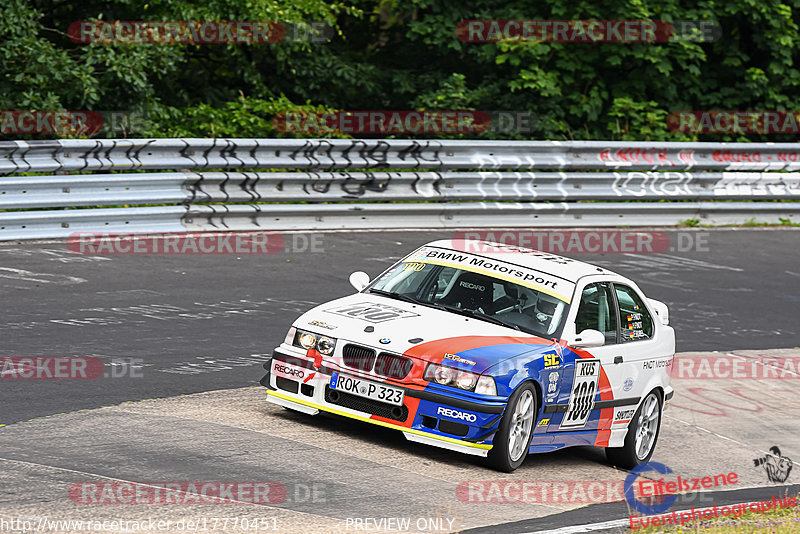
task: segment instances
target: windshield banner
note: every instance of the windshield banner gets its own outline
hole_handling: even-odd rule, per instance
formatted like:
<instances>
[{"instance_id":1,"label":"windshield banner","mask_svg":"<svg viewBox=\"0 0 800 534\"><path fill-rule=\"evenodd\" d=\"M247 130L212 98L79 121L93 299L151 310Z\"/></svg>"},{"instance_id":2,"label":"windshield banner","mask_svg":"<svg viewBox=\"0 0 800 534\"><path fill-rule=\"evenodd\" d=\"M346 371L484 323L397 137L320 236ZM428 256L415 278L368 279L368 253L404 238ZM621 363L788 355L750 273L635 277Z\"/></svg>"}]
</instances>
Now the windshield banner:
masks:
<instances>
[{"instance_id":1,"label":"windshield banner","mask_svg":"<svg viewBox=\"0 0 800 534\"><path fill-rule=\"evenodd\" d=\"M493 259L489 260L483 257L463 252L431 247L422 247L407 257L403 262L415 262L439 265L461 269L512 282L548 294L569 304L575 285L569 281L547 273L522 266Z\"/></svg>"}]
</instances>

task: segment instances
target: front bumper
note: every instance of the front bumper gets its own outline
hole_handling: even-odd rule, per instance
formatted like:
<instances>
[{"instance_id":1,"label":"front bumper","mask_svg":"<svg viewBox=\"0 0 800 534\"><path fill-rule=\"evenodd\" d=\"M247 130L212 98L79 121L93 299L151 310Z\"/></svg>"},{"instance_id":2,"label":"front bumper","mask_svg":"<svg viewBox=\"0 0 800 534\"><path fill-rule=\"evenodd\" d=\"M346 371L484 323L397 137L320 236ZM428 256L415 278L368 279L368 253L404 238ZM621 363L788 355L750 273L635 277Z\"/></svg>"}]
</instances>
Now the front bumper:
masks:
<instances>
[{"instance_id":1,"label":"front bumper","mask_svg":"<svg viewBox=\"0 0 800 534\"><path fill-rule=\"evenodd\" d=\"M312 415L322 411L401 431L408 440L435 446L471 455L486 456L492 447L491 440L498 427L505 405L502 400L481 402L456 395L448 395L430 388L414 389L394 383L389 384L404 390L404 398L402 407L358 397L345 393L333 394L329 386L333 371L381 383L379 378L361 375L353 369L332 367L328 362L315 369L312 360L296 355L286 354L276 351L272 359L264 364L267 373L260 383L267 388L267 401ZM281 377L272 372L273 365L281 365Z\"/></svg>"}]
</instances>

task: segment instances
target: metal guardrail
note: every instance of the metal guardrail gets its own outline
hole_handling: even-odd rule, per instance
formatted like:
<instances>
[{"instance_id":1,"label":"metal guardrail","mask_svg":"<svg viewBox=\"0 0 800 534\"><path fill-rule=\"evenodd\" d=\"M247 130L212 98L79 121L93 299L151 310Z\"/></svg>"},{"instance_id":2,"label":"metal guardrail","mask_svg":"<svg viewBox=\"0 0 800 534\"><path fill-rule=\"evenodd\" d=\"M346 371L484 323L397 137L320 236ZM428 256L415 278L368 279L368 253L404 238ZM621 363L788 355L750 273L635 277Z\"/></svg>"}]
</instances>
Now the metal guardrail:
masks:
<instances>
[{"instance_id":1,"label":"metal guardrail","mask_svg":"<svg viewBox=\"0 0 800 534\"><path fill-rule=\"evenodd\" d=\"M0 142L0 210L26 210L0 212L0 240L59 237L75 232L155 232L300 229L667 225L693 217L715 224L741 223L751 219L767 222L800 217L800 203L767 201L800 199L800 149L800 144L492 141L243 139L153 139L145 140L73 140ZM172 204L164 207L135 207L154 204ZM43 176L19 175L27 173L50 173Z\"/></svg>"}]
</instances>

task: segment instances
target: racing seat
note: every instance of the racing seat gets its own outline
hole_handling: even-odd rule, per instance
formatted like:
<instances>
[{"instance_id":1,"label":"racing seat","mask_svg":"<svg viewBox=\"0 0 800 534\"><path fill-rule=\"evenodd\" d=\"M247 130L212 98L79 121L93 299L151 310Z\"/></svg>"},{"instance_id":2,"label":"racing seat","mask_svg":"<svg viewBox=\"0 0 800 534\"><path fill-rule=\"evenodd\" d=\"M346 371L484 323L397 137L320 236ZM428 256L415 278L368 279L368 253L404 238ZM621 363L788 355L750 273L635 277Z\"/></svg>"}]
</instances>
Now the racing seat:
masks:
<instances>
[{"instance_id":1,"label":"racing seat","mask_svg":"<svg viewBox=\"0 0 800 534\"><path fill-rule=\"evenodd\" d=\"M485 276L468 272L462 272L456 281L449 293L442 298L438 303L458 307L463 309L476 310L480 308L482 312L488 314L493 313L493 283L491 279Z\"/></svg>"}]
</instances>

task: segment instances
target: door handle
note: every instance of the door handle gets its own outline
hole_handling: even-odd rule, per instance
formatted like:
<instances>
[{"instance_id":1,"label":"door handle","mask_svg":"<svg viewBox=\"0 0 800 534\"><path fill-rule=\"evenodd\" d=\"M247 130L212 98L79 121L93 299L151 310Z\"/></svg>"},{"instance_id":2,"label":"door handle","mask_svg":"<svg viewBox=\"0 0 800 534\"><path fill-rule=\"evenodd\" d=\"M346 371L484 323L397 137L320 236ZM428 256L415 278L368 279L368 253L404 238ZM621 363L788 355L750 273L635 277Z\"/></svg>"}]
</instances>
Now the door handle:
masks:
<instances>
[{"instance_id":1,"label":"door handle","mask_svg":"<svg viewBox=\"0 0 800 534\"><path fill-rule=\"evenodd\" d=\"M615 356L614 359L614 364L618 364L623 363L623 357L621 356Z\"/></svg>"}]
</instances>

